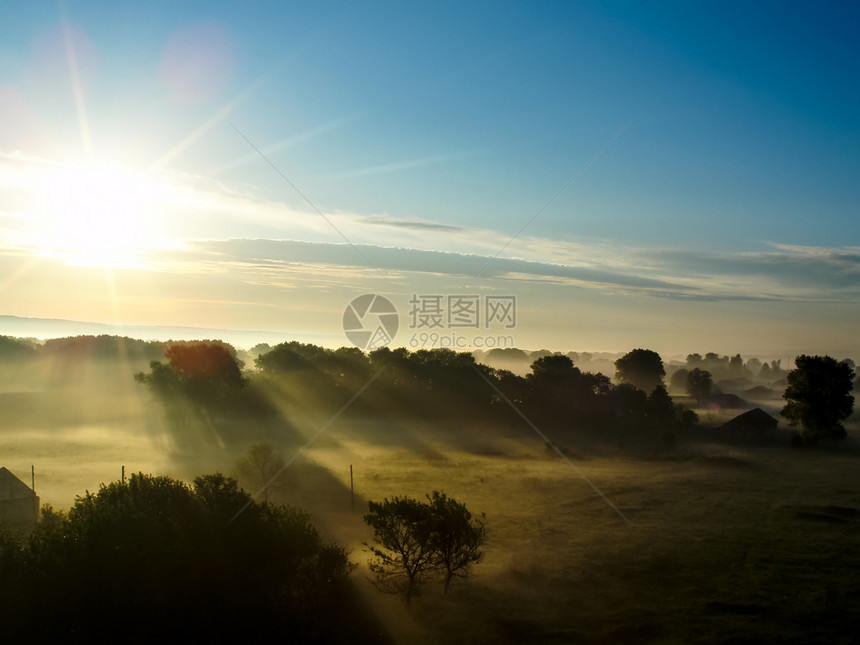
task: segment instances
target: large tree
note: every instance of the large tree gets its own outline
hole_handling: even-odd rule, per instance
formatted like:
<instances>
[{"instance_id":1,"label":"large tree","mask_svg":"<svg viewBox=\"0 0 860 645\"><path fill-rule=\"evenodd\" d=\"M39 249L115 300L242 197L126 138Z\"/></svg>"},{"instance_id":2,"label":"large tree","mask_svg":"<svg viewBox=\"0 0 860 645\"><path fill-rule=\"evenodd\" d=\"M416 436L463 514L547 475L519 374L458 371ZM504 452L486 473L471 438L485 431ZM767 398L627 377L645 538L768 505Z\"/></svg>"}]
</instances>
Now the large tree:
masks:
<instances>
[{"instance_id":1,"label":"large tree","mask_svg":"<svg viewBox=\"0 0 860 645\"><path fill-rule=\"evenodd\" d=\"M649 393L662 384L665 371L662 360L659 354L651 350L637 348L615 361L616 373L616 380L620 383L629 383L644 391Z\"/></svg>"},{"instance_id":2,"label":"large tree","mask_svg":"<svg viewBox=\"0 0 860 645\"><path fill-rule=\"evenodd\" d=\"M151 361L149 373L140 372L133 375L136 381L147 386L152 394L163 403L168 420L178 429L185 429L193 420L208 426L223 418L259 418L273 415L275 411L273 407L241 372L242 364L235 356L235 351L231 346L219 341L189 341L170 345L165 354L167 362Z\"/></svg>"},{"instance_id":3,"label":"large tree","mask_svg":"<svg viewBox=\"0 0 860 645\"><path fill-rule=\"evenodd\" d=\"M687 374L686 381L686 389L689 395L696 399L700 407L701 405L701 400L710 395L713 385L712 377L710 371L695 368Z\"/></svg>"},{"instance_id":4,"label":"large tree","mask_svg":"<svg viewBox=\"0 0 860 645\"><path fill-rule=\"evenodd\" d=\"M796 369L790 371L787 377L788 384L783 396L787 402L780 414L787 419L790 425L802 427L801 437L808 443L814 444L820 439L836 440L845 438L846 434L842 421L849 417L853 410L854 398L850 394L853 387L854 370L847 361L840 362L829 356L817 356L801 355L795 358Z\"/></svg>"}]
</instances>

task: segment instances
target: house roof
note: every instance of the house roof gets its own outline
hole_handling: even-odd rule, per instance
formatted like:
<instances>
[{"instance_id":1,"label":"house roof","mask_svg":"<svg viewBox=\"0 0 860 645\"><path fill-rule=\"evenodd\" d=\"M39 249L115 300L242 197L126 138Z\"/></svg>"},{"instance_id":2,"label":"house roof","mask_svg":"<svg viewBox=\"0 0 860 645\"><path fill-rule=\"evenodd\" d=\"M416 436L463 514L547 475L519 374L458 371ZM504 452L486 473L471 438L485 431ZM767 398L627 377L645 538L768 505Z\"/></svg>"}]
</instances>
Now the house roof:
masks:
<instances>
[{"instance_id":1,"label":"house roof","mask_svg":"<svg viewBox=\"0 0 860 645\"><path fill-rule=\"evenodd\" d=\"M735 417L724 424L720 428L725 428L740 424L753 426L763 430L773 428L778 425L778 420L765 412L760 408L754 408Z\"/></svg>"},{"instance_id":2,"label":"house roof","mask_svg":"<svg viewBox=\"0 0 860 645\"><path fill-rule=\"evenodd\" d=\"M0 501L6 501L33 497L34 491L5 467L0 467Z\"/></svg>"}]
</instances>

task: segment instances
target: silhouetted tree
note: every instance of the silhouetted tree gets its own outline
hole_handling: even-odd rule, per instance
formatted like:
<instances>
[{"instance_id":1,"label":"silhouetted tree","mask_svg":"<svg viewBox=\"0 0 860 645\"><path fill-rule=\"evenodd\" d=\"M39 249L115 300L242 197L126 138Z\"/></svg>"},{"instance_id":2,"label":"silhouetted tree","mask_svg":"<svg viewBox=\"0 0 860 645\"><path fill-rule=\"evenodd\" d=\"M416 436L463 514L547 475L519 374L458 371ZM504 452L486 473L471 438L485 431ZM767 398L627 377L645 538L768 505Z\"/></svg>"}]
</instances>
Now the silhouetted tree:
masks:
<instances>
[{"instance_id":1,"label":"silhouetted tree","mask_svg":"<svg viewBox=\"0 0 860 645\"><path fill-rule=\"evenodd\" d=\"M574 367L573 362L568 356L562 355L547 355L539 358L532 363L531 367L535 380L542 382L556 382L570 377L574 370L579 373L578 369Z\"/></svg>"},{"instance_id":2,"label":"silhouetted tree","mask_svg":"<svg viewBox=\"0 0 860 645\"><path fill-rule=\"evenodd\" d=\"M259 354L255 360L256 367L261 370L268 373L291 372L303 372L312 370L320 367L320 359L325 353L325 349L311 345L304 345L296 341L292 341L279 344L265 353Z\"/></svg>"},{"instance_id":3,"label":"silhouetted tree","mask_svg":"<svg viewBox=\"0 0 860 645\"><path fill-rule=\"evenodd\" d=\"M788 385L783 396L787 402L781 412L791 426L802 425L801 438L808 443L814 444L820 439L836 440L845 438L846 432L841 422L850 416L853 410L854 398L850 394L853 387L854 370L846 361L838 362L830 356L817 356L801 355L795 358L796 368L788 373Z\"/></svg>"},{"instance_id":4,"label":"silhouetted tree","mask_svg":"<svg viewBox=\"0 0 860 645\"><path fill-rule=\"evenodd\" d=\"M230 386L240 386L244 384L240 366L235 356L235 349L223 343L212 341L178 343L170 346L165 353L171 367L181 376L190 381L198 381L214 384L224 384Z\"/></svg>"},{"instance_id":5,"label":"silhouetted tree","mask_svg":"<svg viewBox=\"0 0 860 645\"><path fill-rule=\"evenodd\" d=\"M529 384L525 378L507 370L501 369L494 369L491 375L500 389L510 401L516 405L521 405L525 402L529 389ZM502 409L507 410L507 404L499 399L498 395L492 392L492 405L500 405Z\"/></svg>"},{"instance_id":6,"label":"silhouetted tree","mask_svg":"<svg viewBox=\"0 0 860 645\"><path fill-rule=\"evenodd\" d=\"M460 503L435 490L429 498L433 524L433 530L430 541L436 564L443 571L444 581L444 590L447 594L450 583L454 577L467 577L473 565L481 561L484 555L481 547L486 539L486 531L482 520L474 519L464 504Z\"/></svg>"},{"instance_id":7,"label":"silhouetted tree","mask_svg":"<svg viewBox=\"0 0 860 645\"><path fill-rule=\"evenodd\" d=\"M195 413L195 406L189 395L184 379L171 366L160 361L151 361L149 373L139 372L134 375L135 380L139 383L147 386L153 396L162 402L167 418L178 428L185 428Z\"/></svg>"},{"instance_id":8,"label":"silhouetted tree","mask_svg":"<svg viewBox=\"0 0 860 645\"><path fill-rule=\"evenodd\" d=\"M782 378L787 375L787 371L781 367L781 359L777 359L770 362L770 370L771 378L775 380Z\"/></svg>"},{"instance_id":9,"label":"silhouetted tree","mask_svg":"<svg viewBox=\"0 0 860 645\"><path fill-rule=\"evenodd\" d=\"M166 351L167 363L151 360L149 373L140 372L134 375L136 381L147 386L155 397L165 405L165 411L169 420L182 429L193 419L198 419L208 424L220 417L264 417L274 414L274 409L258 390L250 386L250 381L242 375L241 366L232 347L219 341L194 341L186 343L171 343Z\"/></svg>"},{"instance_id":10,"label":"silhouetted tree","mask_svg":"<svg viewBox=\"0 0 860 645\"><path fill-rule=\"evenodd\" d=\"M654 389L648 397L646 407L649 424L654 428L658 429L665 433L673 428L675 420L675 406L665 387L661 385Z\"/></svg>"},{"instance_id":11,"label":"silhouetted tree","mask_svg":"<svg viewBox=\"0 0 860 645\"><path fill-rule=\"evenodd\" d=\"M436 556L432 543L434 520L429 505L408 497L395 497L390 500L386 498L381 503L369 502L369 513L364 516L364 521L373 529L375 546L368 546L375 557L369 562L370 570L374 573L378 587L384 590L403 593L408 604L426 578L436 567Z\"/></svg>"},{"instance_id":12,"label":"silhouetted tree","mask_svg":"<svg viewBox=\"0 0 860 645\"><path fill-rule=\"evenodd\" d=\"M387 499L381 503L369 502L369 513L364 516L365 522L373 529L375 546L369 547L374 556L369 563L371 571L375 574L377 586L383 590L403 593L408 604L426 579L434 574L442 574L446 593L453 577L466 577L474 564L480 562L483 557L482 547L486 538L486 531L482 520L474 519L464 505L438 491L433 491L426 503L408 497Z\"/></svg>"},{"instance_id":13,"label":"silhouetted tree","mask_svg":"<svg viewBox=\"0 0 860 645\"><path fill-rule=\"evenodd\" d=\"M629 383L648 393L652 392L655 388L662 384L662 380L665 374L665 370L660 355L652 350L642 349L635 349L615 361L616 373L616 380L620 383Z\"/></svg>"},{"instance_id":14,"label":"silhouetted tree","mask_svg":"<svg viewBox=\"0 0 860 645\"><path fill-rule=\"evenodd\" d=\"M612 405L616 418L616 424L627 429L634 428L644 423L648 412L647 405L648 396L644 391L629 383L623 383L615 387L612 394Z\"/></svg>"},{"instance_id":15,"label":"silhouetted tree","mask_svg":"<svg viewBox=\"0 0 860 645\"><path fill-rule=\"evenodd\" d=\"M288 475L284 472L285 462L282 456L270 443L260 443L252 446L245 457L238 460L236 464L236 469L239 481L247 484L251 493L255 494L260 491L259 499L263 502L268 502L272 493L285 490L289 485Z\"/></svg>"},{"instance_id":16,"label":"silhouetted tree","mask_svg":"<svg viewBox=\"0 0 860 645\"><path fill-rule=\"evenodd\" d=\"M343 610L347 577L352 568L342 547L324 544L304 513L296 509L250 503L250 497L231 479L218 474L196 478L192 487L170 478L138 474L123 482L114 482L78 498L67 515L44 509L39 523L21 549L11 570L4 563L6 548L0 543L0 564L4 638L29 638L49 642L103 642L125 632L140 642L174 637L193 641L274 638L303 642L321 629L334 629ZM17 603L18 612L6 614L7 602ZM51 620L44 620L45 607L50 607Z\"/></svg>"},{"instance_id":17,"label":"silhouetted tree","mask_svg":"<svg viewBox=\"0 0 860 645\"><path fill-rule=\"evenodd\" d=\"M670 383L673 389L678 390L686 390L687 376L690 373L688 369L684 368L680 368L673 372L670 378Z\"/></svg>"},{"instance_id":18,"label":"silhouetted tree","mask_svg":"<svg viewBox=\"0 0 860 645\"><path fill-rule=\"evenodd\" d=\"M571 419L576 419L580 427L584 426L593 428L604 426L611 411L609 397L612 387L611 381L603 374L584 373L574 365L569 356L558 354L543 356L532 363L532 373L527 376L527 394L525 398L529 414L544 423L564 428L569 432Z\"/></svg>"},{"instance_id":19,"label":"silhouetted tree","mask_svg":"<svg viewBox=\"0 0 860 645\"><path fill-rule=\"evenodd\" d=\"M688 373L686 380L686 388L689 395L696 399L699 406L701 406L701 400L710 395L713 384L711 374L706 370L696 368Z\"/></svg>"},{"instance_id":20,"label":"silhouetted tree","mask_svg":"<svg viewBox=\"0 0 860 645\"><path fill-rule=\"evenodd\" d=\"M746 361L745 366L753 376L758 375L762 365L761 361L757 357L753 357Z\"/></svg>"},{"instance_id":21,"label":"silhouetted tree","mask_svg":"<svg viewBox=\"0 0 860 645\"><path fill-rule=\"evenodd\" d=\"M675 416L677 429L682 430L689 430L694 424L698 422L698 415L692 410L680 404L675 404Z\"/></svg>"}]
</instances>

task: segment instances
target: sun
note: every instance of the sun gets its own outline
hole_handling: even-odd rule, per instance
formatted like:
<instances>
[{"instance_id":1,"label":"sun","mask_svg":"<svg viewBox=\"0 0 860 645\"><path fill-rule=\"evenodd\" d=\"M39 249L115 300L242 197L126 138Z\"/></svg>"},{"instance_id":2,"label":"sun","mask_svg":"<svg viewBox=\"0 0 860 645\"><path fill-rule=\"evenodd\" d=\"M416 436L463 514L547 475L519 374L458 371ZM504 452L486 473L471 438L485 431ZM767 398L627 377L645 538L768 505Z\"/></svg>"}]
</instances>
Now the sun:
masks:
<instances>
[{"instance_id":1,"label":"sun","mask_svg":"<svg viewBox=\"0 0 860 645\"><path fill-rule=\"evenodd\" d=\"M157 243L162 237L162 218L159 207L164 195L164 187L151 175L117 163L81 162L51 167L44 176L41 189L44 206L40 245L51 253L63 257L67 263L92 266L116 267L136 265L147 248Z\"/></svg>"}]
</instances>

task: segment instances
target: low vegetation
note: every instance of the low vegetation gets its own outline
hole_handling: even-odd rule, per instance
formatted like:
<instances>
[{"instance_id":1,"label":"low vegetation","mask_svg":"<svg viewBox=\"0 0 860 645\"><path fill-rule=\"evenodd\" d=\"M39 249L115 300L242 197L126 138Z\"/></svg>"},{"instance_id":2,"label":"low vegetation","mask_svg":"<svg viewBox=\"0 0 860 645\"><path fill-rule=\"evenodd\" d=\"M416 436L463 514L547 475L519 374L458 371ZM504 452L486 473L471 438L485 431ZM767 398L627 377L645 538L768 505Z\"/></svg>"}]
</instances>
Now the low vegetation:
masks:
<instances>
[{"instance_id":1,"label":"low vegetation","mask_svg":"<svg viewBox=\"0 0 860 645\"><path fill-rule=\"evenodd\" d=\"M253 503L234 481L219 474L197 477L191 487L170 478L136 474L78 498L67 514L43 508L41 520L26 540L18 542L8 536L0 541L0 604L3 608L3 637L52 641L99 642L117 637L140 642L166 638L210 640L290 637L291 642L325 642L340 637L342 628L332 619L351 615L348 579L351 568L345 549L324 543L306 514L294 508Z\"/></svg>"}]
</instances>

